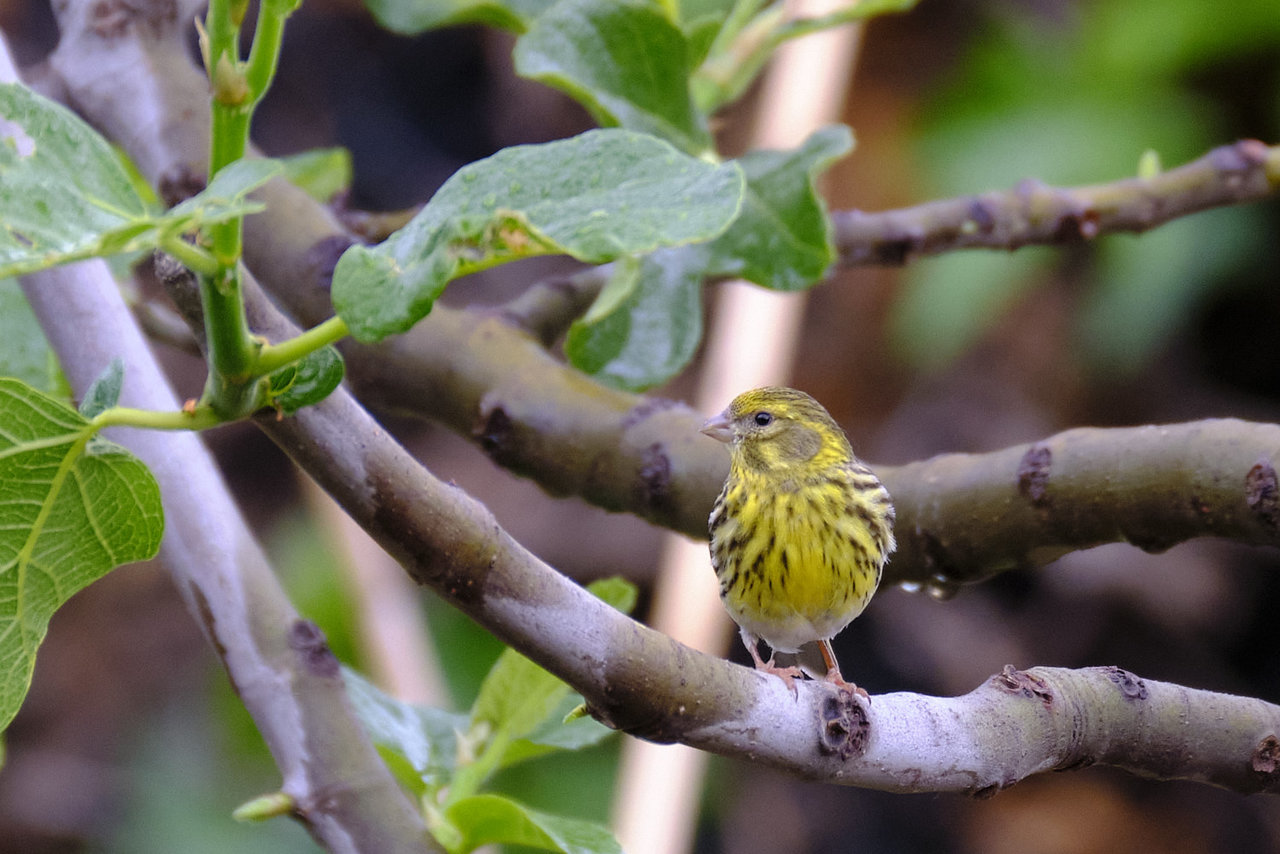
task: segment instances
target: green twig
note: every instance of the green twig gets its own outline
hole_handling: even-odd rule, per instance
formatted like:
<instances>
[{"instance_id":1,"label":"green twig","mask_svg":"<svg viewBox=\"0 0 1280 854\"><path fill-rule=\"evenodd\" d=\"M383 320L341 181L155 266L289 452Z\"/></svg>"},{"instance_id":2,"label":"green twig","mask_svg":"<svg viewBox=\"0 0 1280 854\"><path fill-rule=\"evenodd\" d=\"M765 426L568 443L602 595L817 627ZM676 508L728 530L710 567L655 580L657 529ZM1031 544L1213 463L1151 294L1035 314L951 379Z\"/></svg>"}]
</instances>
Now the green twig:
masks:
<instances>
[{"instance_id":1,"label":"green twig","mask_svg":"<svg viewBox=\"0 0 1280 854\"><path fill-rule=\"evenodd\" d=\"M211 370L224 382L242 384L251 380L260 345L251 335L246 320L238 269L233 267L212 276L200 277L202 299Z\"/></svg>"},{"instance_id":2,"label":"green twig","mask_svg":"<svg viewBox=\"0 0 1280 854\"><path fill-rule=\"evenodd\" d=\"M299 335L278 344L262 346L255 365L255 372L261 374L269 374L347 336L348 330L346 323L339 317L335 316Z\"/></svg>"},{"instance_id":3,"label":"green twig","mask_svg":"<svg viewBox=\"0 0 1280 854\"><path fill-rule=\"evenodd\" d=\"M267 0L261 4L248 62L239 59L239 35L248 0L211 0L201 45L212 92L209 176L246 155L253 111L269 87L276 70L287 16L298 6L294 0ZM243 249L243 216L209 227L212 256L218 269L188 264L201 272L200 286L211 372L204 395L209 404L223 419L245 416L263 402L258 380L265 372L259 362L262 344L251 335L245 317L239 265ZM302 346L320 347L307 338Z\"/></svg>"},{"instance_id":4,"label":"green twig","mask_svg":"<svg viewBox=\"0 0 1280 854\"><path fill-rule=\"evenodd\" d=\"M220 425L223 421L210 406L202 404L196 406L189 410L167 411L157 411L138 409L127 407L114 407L107 409L91 420L90 427L95 432L106 427L117 426L125 426L161 430L204 430Z\"/></svg>"},{"instance_id":5,"label":"green twig","mask_svg":"<svg viewBox=\"0 0 1280 854\"><path fill-rule=\"evenodd\" d=\"M208 276L215 275L221 267L217 260L208 251L197 245L188 242L179 235L174 235L164 238L161 242L160 249L178 260L188 269L200 274Z\"/></svg>"}]
</instances>

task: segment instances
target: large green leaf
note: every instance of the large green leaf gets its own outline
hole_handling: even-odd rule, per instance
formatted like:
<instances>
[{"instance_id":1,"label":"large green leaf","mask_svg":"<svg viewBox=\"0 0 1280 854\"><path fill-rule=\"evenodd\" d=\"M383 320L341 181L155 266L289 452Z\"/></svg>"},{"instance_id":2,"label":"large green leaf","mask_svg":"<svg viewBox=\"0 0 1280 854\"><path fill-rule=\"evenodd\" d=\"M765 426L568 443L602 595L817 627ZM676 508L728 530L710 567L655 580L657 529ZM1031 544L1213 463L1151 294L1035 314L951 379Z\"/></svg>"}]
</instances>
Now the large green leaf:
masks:
<instances>
[{"instance_id":1,"label":"large green leaf","mask_svg":"<svg viewBox=\"0 0 1280 854\"><path fill-rule=\"evenodd\" d=\"M705 117L695 110L689 93L690 57L684 34L654 3L637 0L604 3L597 0L562 0L540 17L530 31L519 39L515 52L516 72L564 91L583 104L601 126L619 126L660 136L689 153L701 153L712 147Z\"/></svg>"},{"instance_id":2,"label":"large green leaf","mask_svg":"<svg viewBox=\"0 0 1280 854\"><path fill-rule=\"evenodd\" d=\"M705 247L691 246L659 250L633 264L618 264L609 283L588 314L571 326L564 348L572 363L581 370L614 387L638 391L658 385L678 373L692 357L702 337L702 288L706 267Z\"/></svg>"},{"instance_id":3,"label":"large green leaf","mask_svg":"<svg viewBox=\"0 0 1280 854\"><path fill-rule=\"evenodd\" d=\"M819 281L836 258L825 206L813 187L816 175L851 148L852 139L847 127L833 126L818 130L794 151L754 151L739 160L748 181L742 212L726 233L709 243L659 250L633 265L619 263L591 310L571 327L566 343L566 353L574 366L612 386L629 390L643 390L669 380L691 360L702 336L701 285L707 276L732 274L778 290L798 290Z\"/></svg>"},{"instance_id":4,"label":"large green leaf","mask_svg":"<svg viewBox=\"0 0 1280 854\"><path fill-rule=\"evenodd\" d=\"M505 262L542 254L565 254L590 263L602 263L624 255L646 253L657 248L709 240L721 234L738 213L743 191L742 171L734 164L715 165L683 154L655 137L609 128L546 144L511 147L461 170L449 180L411 222L377 247L352 246L341 258L334 273L333 296L335 308L358 339L369 342L406 330L426 315L445 285L454 278Z\"/></svg>"},{"instance_id":5,"label":"large green leaf","mask_svg":"<svg viewBox=\"0 0 1280 854\"><path fill-rule=\"evenodd\" d=\"M21 274L88 257L105 256L159 246L166 237L258 210L262 207L246 199L247 194L279 171L279 165L270 160L238 161L221 170L206 190L166 213L153 211L143 200L115 152L99 134L71 112L17 84L0 84L0 211L0 277Z\"/></svg>"},{"instance_id":6,"label":"large green leaf","mask_svg":"<svg viewBox=\"0 0 1280 854\"><path fill-rule=\"evenodd\" d=\"M540 726L569 692L567 685L513 649L507 648L501 655L483 682L471 711L472 724L480 726L507 742L526 736Z\"/></svg>"},{"instance_id":7,"label":"large green leaf","mask_svg":"<svg viewBox=\"0 0 1280 854\"><path fill-rule=\"evenodd\" d=\"M613 732L588 716L571 715L582 699L559 680L513 650L507 648L486 677L469 716L410 704L387 696L352 670L343 669L347 690L355 710L375 745L403 783L421 797L429 788L448 787L448 803L468 798L498 769L561 750L577 750L597 744ZM610 605L628 610L635 605L635 587L619 578L597 581L589 588Z\"/></svg>"},{"instance_id":8,"label":"large green leaf","mask_svg":"<svg viewBox=\"0 0 1280 854\"><path fill-rule=\"evenodd\" d=\"M555 0L366 0L366 5L379 23L391 30L405 34L413 34L446 26L471 23L491 25L519 33L528 29L532 23Z\"/></svg>"},{"instance_id":9,"label":"large green leaf","mask_svg":"<svg viewBox=\"0 0 1280 854\"><path fill-rule=\"evenodd\" d=\"M113 150L99 134L66 109L18 84L0 84L0 175L0 208L5 212L0 227L0 266L6 276L57 263L59 258L87 256L111 234L121 241L128 239L125 227L151 216Z\"/></svg>"},{"instance_id":10,"label":"large green leaf","mask_svg":"<svg viewBox=\"0 0 1280 854\"><path fill-rule=\"evenodd\" d=\"M793 150L752 152L739 159L749 185L741 214L727 232L709 245L708 273L741 277L770 288L787 291L803 289L820 280L837 257L825 206L814 187L816 176L853 148L852 133L844 126L833 125L816 130L801 146Z\"/></svg>"},{"instance_id":11,"label":"large green leaf","mask_svg":"<svg viewBox=\"0 0 1280 854\"><path fill-rule=\"evenodd\" d=\"M121 447L101 439L90 440L89 422L73 409L15 380L0 378L0 679L0 729L9 724L29 686L36 653L54 611L79 590L120 564L150 558L158 549L164 524L158 486L144 465Z\"/></svg>"},{"instance_id":12,"label":"large green leaf","mask_svg":"<svg viewBox=\"0 0 1280 854\"><path fill-rule=\"evenodd\" d=\"M445 818L460 837L450 847L451 851L470 851L482 845L494 843L516 844L567 854L622 854L622 848L606 828L593 822L542 813L510 799L494 794L481 794L462 799L450 805L445 812Z\"/></svg>"}]
</instances>

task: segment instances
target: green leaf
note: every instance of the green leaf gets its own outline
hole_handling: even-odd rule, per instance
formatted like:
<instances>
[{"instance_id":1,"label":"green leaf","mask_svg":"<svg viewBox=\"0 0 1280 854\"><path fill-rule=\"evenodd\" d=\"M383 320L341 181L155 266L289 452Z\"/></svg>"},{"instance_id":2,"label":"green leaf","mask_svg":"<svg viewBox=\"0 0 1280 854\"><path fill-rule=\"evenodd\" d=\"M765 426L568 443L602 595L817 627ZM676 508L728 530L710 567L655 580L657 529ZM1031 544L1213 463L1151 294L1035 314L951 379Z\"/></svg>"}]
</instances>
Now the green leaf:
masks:
<instances>
[{"instance_id":1,"label":"green leaf","mask_svg":"<svg viewBox=\"0 0 1280 854\"><path fill-rule=\"evenodd\" d=\"M518 39L514 55L517 73L564 91L584 105L600 125L622 127L658 136L695 155L710 150L712 142L705 117L696 111L689 94L690 52L683 33L655 4L641 0L602 2L598 0L562 0L541 16L527 34Z\"/></svg>"},{"instance_id":2,"label":"green leaf","mask_svg":"<svg viewBox=\"0 0 1280 854\"><path fill-rule=\"evenodd\" d=\"M741 214L727 232L709 245L708 273L744 278L769 288L790 291L806 288L822 278L837 256L825 205L813 187L817 175L853 148L852 134L845 126L833 125L816 130L799 148L788 151L756 151L738 159L747 177L747 192Z\"/></svg>"},{"instance_id":3,"label":"green leaf","mask_svg":"<svg viewBox=\"0 0 1280 854\"><path fill-rule=\"evenodd\" d=\"M532 23L555 0L366 0L366 6L382 26L399 33L412 35L428 30L454 25L471 23L488 25L519 33L526 31Z\"/></svg>"},{"instance_id":4,"label":"green leaf","mask_svg":"<svg viewBox=\"0 0 1280 854\"><path fill-rule=\"evenodd\" d=\"M164 525L158 485L144 465L120 446L95 438L91 443L88 421L69 407L13 379L0 379L0 520L0 632L0 730L9 724L29 686L36 651L46 632L50 617L69 597L119 564L150 558L157 551Z\"/></svg>"},{"instance_id":5,"label":"green leaf","mask_svg":"<svg viewBox=\"0 0 1280 854\"><path fill-rule=\"evenodd\" d=\"M170 209L164 217L157 219L156 226L170 233L191 231L198 227L223 221L263 210L264 205L246 198L250 193L284 171L283 164L276 160L261 158L246 158L229 163L217 172L204 190Z\"/></svg>"},{"instance_id":6,"label":"green leaf","mask_svg":"<svg viewBox=\"0 0 1280 854\"><path fill-rule=\"evenodd\" d=\"M0 227L0 275L8 276L95 254L105 235L127 233L136 222L145 221L150 214L114 152L99 134L66 109L18 84L0 84L0 208L5 212Z\"/></svg>"},{"instance_id":7,"label":"green leaf","mask_svg":"<svg viewBox=\"0 0 1280 854\"><path fill-rule=\"evenodd\" d=\"M92 419L102 412L116 405L121 391L124 375L124 363L120 357L116 357L90 386L86 392L79 408L80 414L87 419Z\"/></svg>"},{"instance_id":8,"label":"green leaf","mask_svg":"<svg viewBox=\"0 0 1280 854\"><path fill-rule=\"evenodd\" d=\"M460 833L460 844L450 850L470 851L482 845L493 843L517 844L567 854L621 854L622 850L607 828L593 822L542 813L510 799L495 794L481 794L462 799L450 805L445 812L445 819Z\"/></svg>"},{"instance_id":9,"label":"green leaf","mask_svg":"<svg viewBox=\"0 0 1280 854\"><path fill-rule=\"evenodd\" d=\"M166 237L262 209L260 205L246 199L247 194L281 169L269 160L240 161L220 170L207 189L166 213L155 213L142 199L117 155L100 135L71 112L17 84L0 84L0 209L5 213L0 225L0 278L25 273L81 259L157 248Z\"/></svg>"},{"instance_id":10,"label":"green leaf","mask_svg":"<svg viewBox=\"0 0 1280 854\"><path fill-rule=\"evenodd\" d=\"M599 599L624 614L630 614L634 609L638 599L638 590L635 584L624 578L617 576L612 576L591 581L585 588Z\"/></svg>"},{"instance_id":11,"label":"green leaf","mask_svg":"<svg viewBox=\"0 0 1280 854\"><path fill-rule=\"evenodd\" d=\"M536 255L565 254L589 263L602 263L624 255L646 253L657 248L709 240L721 234L738 213L743 189L741 170L734 164L715 165L687 156L658 139L626 130L594 130L570 139L545 144L512 147L462 169L449 180L411 222L377 247L352 246L340 259L334 274L333 297L335 308L358 340L369 342L404 331L426 315L445 285L454 278L502 263Z\"/></svg>"},{"instance_id":12,"label":"green leaf","mask_svg":"<svg viewBox=\"0 0 1280 854\"><path fill-rule=\"evenodd\" d=\"M545 748L576 748L595 743L609 733L606 727L596 724L603 732L593 730L585 720L564 724L565 717L582 700L567 685L513 649L507 648L499 657L482 684L472 708L471 718L474 731L491 733L490 744L498 747L502 754L487 759L492 767L503 766L551 751ZM622 578L596 580L586 588L608 604L625 612L635 605L636 587ZM556 729L572 731L551 733ZM475 773L488 772L487 767Z\"/></svg>"},{"instance_id":13,"label":"green leaf","mask_svg":"<svg viewBox=\"0 0 1280 854\"><path fill-rule=\"evenodd\" d=\"M487 724L496 738L516 739L524 737L538 728L552 713L569 691L567 685L513 649L507 648L501 655L484 680L471 711L472 725Z\"/></svg>"},{"instance_id":14,"label":"green leaf","mask_svg":"<svg viewBox=\"0 0 1280 854\"><path fill-rule=\"evenodd\" d=\"M523 738L536 730L547 720L563 721L565 712L556 713L556 709L569 693L567 685L515 650L508 648L501 655L483 682L472 707L471 715L473 723L487 723L496 734L502 734L512 739ZM635 605L635 587L623 579L612 578L595 581L586 589L614 607Z\"/></svg>"},{"instance_id":15,"label":"green leaf","mask_svg":"<svg viewBox=\"0 0 1280 854\"><path fill-rule=\"evenodd\" d=\"M549 709L538 723L521 736L514 738L504 751L499 764L505 767L559 750L576 750L595 745L614 732L589 716L580 716L567 720L582 703L582 697L557 680L557 686L547 698ZM609 577L594 581L587 585L587 590L607 604L624 613L630 613L635 606L638 594L636 586L625 578ZM538 667L525 659L521 659L530 667ZM517 679L511 678L507 684L515 683ZM500 689L501 685L494 684L493 689ZM522 668L526 665L511 664ZM486 692L482 686L481 696Z\"/></svg>"},{"instance_id":16,"label":"green leaf","mask_svg":"<svg viewBox=\"0 0 1280 854\"><path fill-rule=\"evenodd\" d=\"M637 265L620 264L588 314L570 327L565 351L574 366L613 387L638 391L663 383L680 371L692 357L702 336L702 283L708 275L733 275L779 290L799 290L821 279L837 256L825 207L814 187L815 176L852 147L851 133L841 125L819 129L794 151L754 151L739 160L748 181L742 212L726 233L710 243L656 251Z\"/></svg>"},{"instance_id":17,"label":"green leaf","mask_svg":"<svg viewBox=\"0 0 1280 854\"><path fill-rule=\"evenodd\" d=\"M582 697L575 692L568 692L535 729L524 738L513 741L501 756L501 767L507 767L554 752L566 750L578 750L598 744L615 732L587 715L575 717L571 720L566 720L583 702Z\"/></svg>"},{"instance_id":18,"label":"green leaf","mask_svg":"<svg viewBox=\"0 0 1280 854\"><path fill-rule=\"evenodd\" d=\"M329 345L310 353L297 363L282 369L271 375L268 393L270 405L277 407L286 415L290 415L303 407L317 403L326 398L342 381L344 374L344 362L337 350Z\"/></svg>"},{"instance_id":19,"label":"green leaf","mask_svg":"<svg viewBox=\"0 0 1280 854\"><path fill-rule=\"evenodd\" d=\"M442 785L450 780L458 762L459 733L465 733L471 724L468 716L402 702L386 695L354 671L343 667L344 681L353 707L373 742L383 753L398 757L410 766L423 786Z\"/></svg>"},{"instance_id":20,"label":"green leaf","mask_svg":"<svg viewBox=\"0 0 1280 854\"><path fill-rule=\"evenodd\" d=\"M340 147L331 147L306 151L279 159L284 169L284 176L318 202L327 203L340 192L350 187L353 175L352 157L347 149Z\"/></svg>"},{"instance_id":21,"label":"green leaf","mask_svg":"<svg viewBox=\"0 0 1280 854\"><path fill-rule=\"evenodd\" d=\"M571 325L564 348L572 364L610 386L638 392L662 383L677 374L694 355L702 335L702 287L707 255L702 246L658 250L634 265L618 265L611 279L589 312Z\"/></svg>"},{"instance_id":22,"label":"green leaf","mask_svg":"<svg viewBox=\"0 0 1280 854\"><path fill-rule=\"evenodd\" d=\"M15 279L0 280L0 375L15 378L36 389L51 394L69 396L56 359L45 338L38 322Z\"/></svg>"}]
</instances>

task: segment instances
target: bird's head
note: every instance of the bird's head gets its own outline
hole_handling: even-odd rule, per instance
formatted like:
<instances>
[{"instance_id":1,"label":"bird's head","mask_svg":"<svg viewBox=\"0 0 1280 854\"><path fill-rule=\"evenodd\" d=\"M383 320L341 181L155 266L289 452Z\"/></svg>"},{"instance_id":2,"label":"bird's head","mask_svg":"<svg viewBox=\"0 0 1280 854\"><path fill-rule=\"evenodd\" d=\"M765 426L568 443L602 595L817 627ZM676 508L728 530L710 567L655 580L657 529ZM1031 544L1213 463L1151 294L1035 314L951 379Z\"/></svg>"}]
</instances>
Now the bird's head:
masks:
<instances>
[{"instance_id":1,"label":"bird's head","mask_svg":"<svg viewBox=\"0 0 1280 854\"><path fill-rule=\"evenodd\" d=\"M723 412L705 421L702 433L729 444L735 465L759 471L776 471L804 465L822 465L847 462L852 458L852 450L844 433L823 407L809 395L791 388L765 387L739 394Z\"/></svg>"}]
</instances>

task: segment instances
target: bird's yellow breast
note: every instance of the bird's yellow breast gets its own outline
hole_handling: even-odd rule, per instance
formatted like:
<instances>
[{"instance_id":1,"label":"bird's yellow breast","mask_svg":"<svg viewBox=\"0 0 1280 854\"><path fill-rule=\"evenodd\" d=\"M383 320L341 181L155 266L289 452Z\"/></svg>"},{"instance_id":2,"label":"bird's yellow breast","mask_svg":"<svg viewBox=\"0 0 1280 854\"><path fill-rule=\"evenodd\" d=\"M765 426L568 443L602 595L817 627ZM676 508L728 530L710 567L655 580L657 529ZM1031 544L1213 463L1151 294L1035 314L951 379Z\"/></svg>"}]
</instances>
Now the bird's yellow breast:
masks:
<instances>
[{"instance_id":1,"label":"bird's yellow breast","mask_svg":"<svg viewBox=\"0 0 1280 854\"><path fill-rule=\"evenodd\" d=\"M712 518L712 554L726 608L735 621L779 650L792 652L805 642L833 637L863 610L878 585L883 562L892 546L892 533L874 524L885 512L874 505L881 495L888 506L888 495L868 471L842 467L805 480L778 481L735 466Z\"/></svg>"}]
</instances>

